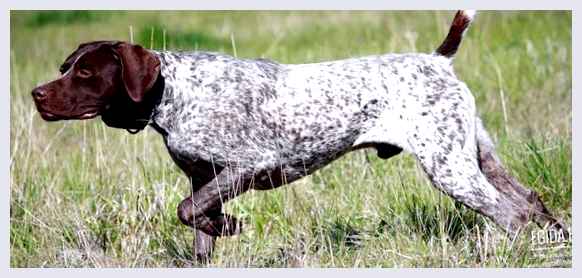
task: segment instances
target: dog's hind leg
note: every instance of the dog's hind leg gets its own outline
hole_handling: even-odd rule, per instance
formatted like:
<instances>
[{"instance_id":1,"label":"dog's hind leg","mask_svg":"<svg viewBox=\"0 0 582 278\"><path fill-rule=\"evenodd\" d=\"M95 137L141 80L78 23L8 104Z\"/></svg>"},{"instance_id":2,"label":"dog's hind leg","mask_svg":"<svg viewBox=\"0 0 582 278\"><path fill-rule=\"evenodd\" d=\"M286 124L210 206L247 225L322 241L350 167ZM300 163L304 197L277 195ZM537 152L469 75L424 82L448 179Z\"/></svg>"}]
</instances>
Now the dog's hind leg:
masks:
<instances>
[{"instance_id":1,"label":"dog's hind leg","mask_svg":"<svg viewBox=\"0 0 582 278\"><path fill-rule=\"evenodd\" d=\"M476 151L470 150L475 148L463 148L459 145L452 146L452 149L447 149L438 144L432 144L425 142L426 148L419 150L415 153L422 167L425 171L434 186L457 201L478 212L490 218L505 230L511 233L516 232L528 222L527 210L522 207L523 203L517 203L513 200L508 198L487 180L486 176L480 171L476 155Z\"/></svg>"},{"instance_id":2,"label":"dog's hind leg","mask_svg":"<svg viewBox=\"0 0 582 278\"><path fill-rule=\"evenodd\" d=\"M460 102L456 110L449 110L443 109L443 114L425 114L421 119L425 123L410 127L408 139L408 144L411 151L417 158L435 187L468 207L490 218L509 233L518 232L529 221L529 202L523 198L512 198L490 182L485 174L481 171L477 155L477 146L475 112L474 106L468 102Z\"/></svg>"},{"instance_id":3,"label":"dog's hind leg","mask_svg":"<svg viewBox=\"0 0 582 278\"><path fill-rule=\"evenodd\" d=\"M521 185L518 180L509 174L495 153L495 147L490 137L479 118L477 118L476 128L477 136L478 158L481 171L484 173L488 181L499 191L510 199L515 200L514 202L525 203L529 211L528 216L536 222L541 227L547 227L563 231L563 233L567 233L566 227L559 221L555 218L542 202L537 192Z\"/></svg>"},{"instance_id":4,"label":"dog's hind leg","mask_svg":"<svg viewBox=\"0 0 582 278\"><path fill-rule=\"evenodd\" d=\"M549 224L559 229L564 226L552 216L543 204L535 192L523 186L507 173L495 155L493 145L486 132L481 125L480 121L474 117L461 117L457 122L458 126L453 126L446 124L426 125L431 127L415 134L410 141L411 148L435 187L470 208L490 218L510 234L519 232L531 219L541 225Z\"/></svg>"}]
</instances>

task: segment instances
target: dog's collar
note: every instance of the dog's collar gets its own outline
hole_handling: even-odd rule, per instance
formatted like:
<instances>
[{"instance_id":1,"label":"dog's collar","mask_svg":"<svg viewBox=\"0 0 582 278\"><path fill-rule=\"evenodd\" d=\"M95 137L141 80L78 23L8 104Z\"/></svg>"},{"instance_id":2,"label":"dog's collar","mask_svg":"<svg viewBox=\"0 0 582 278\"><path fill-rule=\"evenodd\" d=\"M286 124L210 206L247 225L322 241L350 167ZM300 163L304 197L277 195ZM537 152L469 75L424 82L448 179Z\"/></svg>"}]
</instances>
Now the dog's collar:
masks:
<instances>
[{"instance_id":1,"label":"dog's collar","mask_svg":"<svg viewBox=\"0 0 582 278\"><path fill-rule=\"evenodd\" d=\"M127 131L131 134L136 134L140 131L144 129L126 129L126 131Z\"/></svg>"},{"instance_id":2,"label":"dog's collar","mask_svg":"<svg viewBox=\"0 0 582 278\"><path fill-rule=\"evenodd\" d=\"M126 128L126 131L131 134L136 134L142 130L146 128L145 127L149 125L150 121L151 120L149 120L144 122L146 122L146 124L142 126L144 127L136 128Z\"/></svg>"},{"instance_id":3,"label":"dog's collar","mask_svg":"<svg viewBox=\"0 0 582 278\"><path fill-rule=\"evenodd\" d=\"M151 90L146 93L146 97L141 103L135 103L125 95L120 96L119 98L113 101L111 106L109 107L102 113L101 118L108 126L118 128L124 129L131 134L136 134L147 127L152 122L152 118L163 94L164 84L164 79L160 75Z\"/></svg>"}]
</instances>

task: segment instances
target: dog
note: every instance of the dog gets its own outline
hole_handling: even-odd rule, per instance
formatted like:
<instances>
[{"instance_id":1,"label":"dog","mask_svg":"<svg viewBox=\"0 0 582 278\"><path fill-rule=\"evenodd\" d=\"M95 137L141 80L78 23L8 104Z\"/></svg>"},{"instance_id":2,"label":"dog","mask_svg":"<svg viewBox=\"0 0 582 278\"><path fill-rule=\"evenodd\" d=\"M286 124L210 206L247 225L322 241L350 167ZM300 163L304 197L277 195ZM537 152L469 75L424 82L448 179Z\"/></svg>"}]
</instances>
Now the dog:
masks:
<instances>
[{"instance_id":1,"label":"dog","mask_svg":"<svg viewBox=\"0 0 582 278\"><path fill-rule=\"evenodd\" d=\"M98 41L81 44L60 67L61 77L33 89L32 94L37 110L45 121L101 118L106 125L136 133L149 125L161 135L172 159L188 177L193 193L179 204L177 212L181 222L197 230L192 251L199 261L209 261L216 237L240 234L242 225L236 218L221 211L223 203L249 190L268 190L287 184L312 173L348 152L363 148L375 148L380 158L387 159L404 151L414 155L434 186L457 201L491 219L509 233L516 233L531 220L540 225L562 229L563 225L546 208L536 192L523 186L507 172L496 154L494 145L477 114L474 98L466 84L459 80L453 71L452 62L465 32L475 15L474 11L458 11L442 44L433 53L388 54L317 63L290 65L263 59L238 59L227 55L207 52L181 52L148 50L138 45L116 41Z\"/></svg>"}]
</instances>

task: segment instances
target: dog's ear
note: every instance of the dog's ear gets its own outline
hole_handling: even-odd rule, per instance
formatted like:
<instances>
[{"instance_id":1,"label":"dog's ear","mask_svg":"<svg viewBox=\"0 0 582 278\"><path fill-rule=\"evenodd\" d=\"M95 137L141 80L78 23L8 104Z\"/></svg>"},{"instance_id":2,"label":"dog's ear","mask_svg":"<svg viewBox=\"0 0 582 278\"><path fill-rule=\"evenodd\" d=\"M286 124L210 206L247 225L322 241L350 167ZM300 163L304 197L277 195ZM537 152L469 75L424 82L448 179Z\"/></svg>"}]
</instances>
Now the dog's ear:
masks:
<instances>
[{"instance_id":1,"label":"dog's ear","mask_svg":"<svg viewBox=\"0 0 582 278\"><path fill-rule=\"evenodd\" d=\"M121 64L122 80L129 97L135 102L140 102L143 100L145 93L152 88L160 72L160 61L154 54L138 45L134 45L122 42L113 46L113 49L119 59Z\"/></svg>"}]
</instances>

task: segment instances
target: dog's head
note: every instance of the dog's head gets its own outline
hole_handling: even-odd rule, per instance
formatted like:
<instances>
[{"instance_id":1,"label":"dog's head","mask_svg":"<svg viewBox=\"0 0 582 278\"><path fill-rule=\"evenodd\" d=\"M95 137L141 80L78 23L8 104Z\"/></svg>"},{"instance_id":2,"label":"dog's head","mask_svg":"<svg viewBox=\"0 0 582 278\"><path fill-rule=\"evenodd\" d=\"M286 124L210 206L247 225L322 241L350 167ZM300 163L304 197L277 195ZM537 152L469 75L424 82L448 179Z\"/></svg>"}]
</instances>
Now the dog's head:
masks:
<instances>
[{"instance_id":1,"label":"dog's head","mask_svg":"<svg viewBox=\"0 0 582 278\"><path fill-rule=\"evenodd\" d=\"M37 108L43 119L50 121L76 119L89 119L101 115L106 123L111 126L126 128L134 128L127 125L135 115L130 115L144 100L158 79L160 71L160 62L156 55L138 45L114 41L97 41L79 45L77 50L67 57L60 68L62 76L55 80L39 86L32 90L32 95Z\"/></svg>"}]
</instances>

